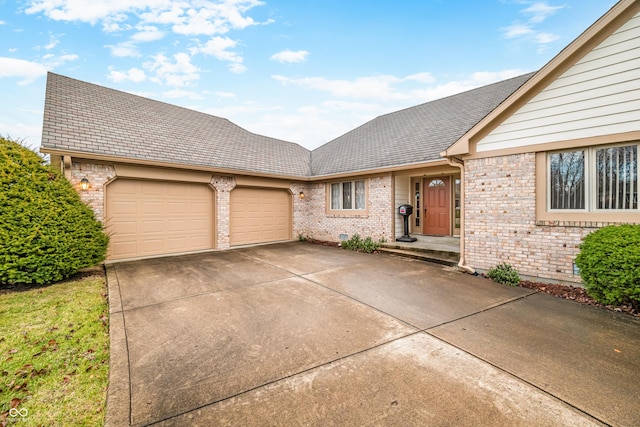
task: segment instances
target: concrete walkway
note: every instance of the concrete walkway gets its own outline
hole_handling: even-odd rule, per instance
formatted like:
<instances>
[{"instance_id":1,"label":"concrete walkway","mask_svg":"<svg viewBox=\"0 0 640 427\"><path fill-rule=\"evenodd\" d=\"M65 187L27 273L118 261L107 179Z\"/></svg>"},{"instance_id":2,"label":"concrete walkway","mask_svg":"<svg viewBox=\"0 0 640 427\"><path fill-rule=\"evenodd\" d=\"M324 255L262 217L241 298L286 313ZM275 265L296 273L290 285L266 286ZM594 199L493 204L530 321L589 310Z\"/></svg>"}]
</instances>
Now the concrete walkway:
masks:
<instances>
[{"instance_id":1,"label":"concrete walkway","mask_svg":"<svg viewBox=\"0 0 640 427\"><path fill-rule=\"evenodd\" d=\"M111 365L106 426L254 426L467 425L516 426L599 425L640 426L640 320L519 288L507 287L442 266L389 256L356 253L334 248L296 242L184 256L113 264L107 267L111 320Z\"/></svg>"}]
</instances>

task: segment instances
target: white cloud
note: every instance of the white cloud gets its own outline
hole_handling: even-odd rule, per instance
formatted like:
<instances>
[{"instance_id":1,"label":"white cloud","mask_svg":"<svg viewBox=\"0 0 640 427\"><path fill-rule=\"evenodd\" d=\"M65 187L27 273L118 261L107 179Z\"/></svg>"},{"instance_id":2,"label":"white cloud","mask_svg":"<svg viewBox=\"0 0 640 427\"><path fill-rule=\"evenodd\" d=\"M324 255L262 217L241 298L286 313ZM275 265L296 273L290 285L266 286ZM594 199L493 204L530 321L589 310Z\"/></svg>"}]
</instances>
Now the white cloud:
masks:
<instances>
[{"instance_id":1,"label":"white cloud","mask_svg":"<svg viewBox=\"0 0 640 427\"><path fill-rule=\"evenodd\" d=\"M239 53L229 50L235 48L238 42L227 37L215 36L206 42L205 44L198 47L191 48L190 51L193 54L201 53L210 56L212 56L221 61L230 62L229 69L232 73L239 74L243 73L248 69L243 64L243 58Z\"/></svg>"},{"instance_id":2,"label":"white cloud","mask_svg":"<svg viewBox=\"0 0 640 427\"><path fill-rule=\"evenodd\" d=\"M541 32L541 33L536 34L535 39L538 44L547 44L555 41L559 39L560 38L559 36L554 34Z\"/></svg>"},{"instance_id":3,"label":"white cloud","mask_svg":"<svg viewBox=\"0 0 640 427\"><path fill-rule=\"evenodd\" d=\"M171 62L164 54L158 54L152 57L152 61L144 63L143 67L152 72L155 73L155 77L149 79L156 83L163 84L174 87L182 87L191 86L194 82L200 78L199 73L200 69L191 63L191 57L186 53L183 52L172 55L175 62Z\"/></svg>"},{"instance_id":4,"label":"white cloud","mask_svg":"<svg viewBox=\"0 0 640 427\"><path fill-rule=\"evenodd\" d=\"M167 34L164 32L157 29L159 28L152 26L140 26L136 29L141 30L131 35L129 40L113 45L105 45L114 57L137 57L141 56L140 52L137 44L156 41L162 39Z\"/></svg>"},{"instance_id":5,"label":"white cloud","mask_svg":"<svg viewBox=\"0 0 640 427\"><path fill-rule=\"evenodd\" d=\"M215 95L221 98L235 98L236 96L236 94L235 93L220 91L216 92L215 91Z\"/></svg>"},{"instance_id":6,"label":"white cloud","mask_svg":"<svg viewBox=\"0 0 640 427\"><path fill-rule=\"evenodd\" d=\"M78 59L78 55L72 54L67 54L58 56L53 54L47 54L43 56L43 64L49 69L54 69L62 65L67 62L74 61Z\"/></svg>"},{"instance_id":7,"label":"white cloud","mask_svg":"<svg viewBox=\"0 0 640 427\"><path fill-rule=\"evenodd\" d=\"M153 26L143 26L140 31L136 33L131 36L131 40L135 42L150 42L159 40L163 38L166 33Z\"/></svg>"},{"instance_id":8,"label":"white cloud","mask_svg":"<svg viewBox=\"0 0 640 427\"><path fill-rule=\"evenodd\" d=\"M42 111L40 111L35 115L26 115L14 118L18 120L7 120L7 117L2 118L6 121L0 121L0 127L2 136L20 139L22 144L32 149L40 146L41 142L42 128Z\"/></svg>"},{"instance_id":9,"label":"white cloud","mask_svg":"<svg viewBox=\"0 0 640 427\"><path fill-rule=\"evenodd\" d=\"M188 4L177 1L170 1L164 8L151 8L152 11L139 15L144 22L172 25L172 29L176 34L189 35L207 35L224 34L233 29L237 30L260 24L244 14L252 8L264 4L256 0L228 0L217 3L205 1Z\"/></svg>"},{"instance_id":10,"label":"white cloud","mask_svg":"<svg viewBox=\"0 0 640 427\"><path fill-rule=\"evenodd\" d=\"M364 98L368 97L373 98L389 98L390 93L389 82L389 76L367 77L358 78L352 81L344 80L332 80L321 77L311 77L294 79L279 75L274 75L272 78L284 84L291 84L306 88L329 92L334 96L341 97ZM391 77L391 81L398 79Z\"/></svg>"},{"instance_id":11,"label":"white cloud","mask_svg":"<svg viewBox=\"0 0 640 427\"><path fill-rule=\"evenodd\" d=\"M225 0L217 2L203 0L188 2L184 0L77 0L70 1L59 0L32 0L25 11L28 15L41 13L51 19L59 21L76 21L89 23L93 25L102 21L104 32L115 32L128 28L124 22L133 17L137 18L141 24L159 24L171 26L175 33L186 35L209 35L226 33L231 29L242 29L255 25L267 24L274 21L269 20L263 23L256 22L253 18L245 15L250 9L265 4L258 0Z\"/></svg>"},{"instance_id":12,"label":"white cloud","mask_svg":"<svg viewBox=\"0 0 640 427\"><path fill-rule=\"evenodd\" d=\"M0 20L0 25L6 25L6 21Z\"/></svg>"},{"instance_id":13,"label":"white cloud","mask_svg":"<svg viewBox=\"0 0 640 427\"><path fill-rule=\"evenodd\" d=\"M46 45L44 47L45 50L50 50L52 49L59 44L59 39L58 39L54 36L50 36L50 42Z\"/></svg>"},{"instance_id":14,"label":"white cloud","mask_svg":"<svg viewBox=\"0 0 640 427\"><path fill-rule=\"evenodd\" d=\"M412 81L416 81L421 83L425 83L427 84L432 83L436 80L434 76L430 73L426 72L421 72L423 73L418 73L405 77L405 80Z\"/></svg>"},{"instance_id":15,"label":"white cloud","mask_svg":"<svg viewBox=\"0 0 640 427\"><path fill-rule=\"evenodd\" d=\"M116 45L106 45L104 46L110 50L112 56L117 57L139 57L140 53L138 49L136 44L130 41L126 41Z\"/></svg>"},{"instance_id":16,"label":"white cloud","mask_svg":"<svg viewBox=\"0 0 640 427\"><path fill-rule=\"evenodd\" d=\"M109 33L113 33L121 31L125 30L124 29L121 25L115 22L105 22L102 27L104 32Z\"/></svg>"},{"instance_id":17,"label":"white cloud","mask_svg":"<svg viewBox=\"0 0 640 427\"><path fill-rule=\"evenodd\" d=\"M200 93L192 91L188 91L180 89L175 89L163 92L162 94L165 98L169 99L186 98L193 100L200 100L204 99L203 95Z\"/></svg>"},{"instance_id":18,"label":"white cloud","mask_svg":"<svg viewBox=\"0 0 640 427\"><path fill-rule=\"evenodd\" d=\"M47 72L47 67L42 64L19 59L4 57L0 57L0 78L16 78L21 79L18 84L21 85L26 85L41 77L45 76Z\"/></svg>"},{"instance_id":19,"label":"white cloud","mask_svg":"<svg viewBox=\"0 0 640 427\"><path fill-rule=\"evenodd\" d=\"M123 81L131 81L136 83L140 83L146 80L147 77L144 71L140 69L135 67L130 69L126 71L118 71L113 69L113 67L109 67L110 72L106 77L116 83L119 83Z\"/></svg>"},{"instance_id":20,"label":"white cloud","mask_svg":"<svg viewBox=\"0 0 640 427\"><path fill-rule=\"evenodd\" d=\"M227 37L216 36L207 41L205 44L197 48L192 49L192 53L202 53L206 55L212 56L222 61L238 62L242 62L242 58L235 52L227 50L236 47L237 43L238 42Z\"/></svg>"},{"instance_id":21,"label":"white cloud","mask_svg":"<svg viewBox=\"0 0 640 427\"><path fill-rule=\"evenodd\" d=\"M527 1L522 3L530 5L519 12L525 16L529 16L528 20L524 23L517 21L506 27L501 28L503 38L508 39L522 39L536 45L536 49L538 53L544 52L548 44L560 39L557 35L539 30L537 26L542 23L549 17L566 8L566 6L553 6L544 1L540 2L531 2Z\"/></svg>"},{"instance_id":22,"label":"white cloud","mask_svg":"<svg viewBox=\"0 0 640 427\"><path fill-rule=\"evenodd\" d=\"M99 21L137 8L143 9L156 3L152 0L141 0L136 2L136 6L132 6L130 1L124 0L77 0L73 1L55 0L33 0L30 6L26 10L27 14L43 13L51 19L59 21L79 21L94 24Z\"/></svg>"},{"instance_id":23,"label":"white cloud","mask_svg":"<svg viewBox=\"0 0 640 427\"><path fill-rule=\"evenodd\" d=\"M205 44L190 50L191 54L202 53L230 63L228 67L230 72L238 74L247 71L241 53L234 51L238 42L228 37L218 36L233 30L241 30L251 26L271 24L272 20L258 22L247 14L254 8L265 4L259 0L143 0L46 0L27 0L28 4L25 10L26 14L42 14L53 20L83 22L93 24L101 24L103 32L120 36L129 31L128 38L122 38L116 42L104 45L114 57L141 57L140 43L153 42L163 39L169 31L182 36L192 36L205 35L214 36ZM199 77L194 65L191 70L180 73L168 72L154 77L151 81L160 81L166 84L188 85ZM146 68L154 66L158 73L167 68L167 62L157 65L157 56L146 64ZM179 38L174 46L181 43Z\"/></svg>"},{"instance_id":24,"label":"white cloud","mask_svg":"<svg viewBox=\"0 0 640 427\"><path fill-rule=\"evenodd\" d=\"M339 99L326 100L323 104L323 108L338 111L360 112L362 116L369 116L375 112L388 112L452 95L506 79L524 74L526 70L516 69L509 69L496 72L483 71L474 73L462 79L436 84L436 79L428 73L420 73L405 77L385 76L363 77L357 78L351 81L341 80L331 80L323 78L309 78L293 79L277 75L271 77L284 84L294 84L304 88L327 92L332 96ZM370 102L360 102L344 101L344 98L356 99Z\"/></svg>"},{"instance_id":25,"label":"white cloud","mask_svg":"<svg viewBox=\"0 0 640 427\"><path fill-rule=\"evenodd\" d=\"M390 75L383 75L363 77L359 77L353 80L332 80L321 77L311 77L294 79L279 75L273 75L272 78L284 84L291 84L310 89L328 92L336 97L343 98L369 99L390 100L405 100L414 98L415 97L411 94L420 89L407 89L400 86L409 84L411 86L432 83L436 80L428 73L418 73L404 77L398 77Z\"/></svg>"},{"instance_id":26,"label":"white cloud","mask_svg":"<svg viewBox=\"0 0 640 427\"><path fill-rule=\"evenodd\" d=\"M237 74L241 74L247 71L247 67L240 63L234 63L229 65L229 69L232 73Z\"/></svg>"},{"instance_id":27,"label":"white cloud","mask_svg":"<svg viewBox=\"0 0 640 427\"><path fill-rule=\"evenodd\" d=\"M528 35L534 33L533 29L530 25L518 23L511 24L513 25L502 28L503 34L503 38L509 39L516 38Z\"/></svg>"},{"instance_id":28,"label":"white cloud","mask_svg":"<svg viewBox=\"0 0 640 427\"><path fill-rule=\"evenodd\" d=\"M309 54L309 52L305 50L293 51L289 50L285 50L272 55L269 59L284 63L295 63L304 62Z\"/></svg>"},{"instance_id":29,"label":"white cloud","mask_svg":"<svg viewBox=\"0 0 640 427\"><path fill-rule=\"evenodd\" d=\"M528 22L535 23L540 23L547 19L550 16L554 15L558 11L567 7L565 6L552 6L544 2L536 2L527 8L522 10L521 13L531 16Z\"/></svg>"}]
</instances>

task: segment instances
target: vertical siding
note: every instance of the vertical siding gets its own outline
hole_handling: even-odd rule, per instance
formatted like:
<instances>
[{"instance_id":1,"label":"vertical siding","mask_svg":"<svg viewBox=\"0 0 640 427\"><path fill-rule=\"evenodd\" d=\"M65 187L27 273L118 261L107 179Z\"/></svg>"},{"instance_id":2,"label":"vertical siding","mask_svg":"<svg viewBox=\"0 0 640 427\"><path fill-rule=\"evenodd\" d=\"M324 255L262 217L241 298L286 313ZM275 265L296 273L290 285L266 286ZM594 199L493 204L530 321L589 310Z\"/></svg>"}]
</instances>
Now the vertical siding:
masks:
<instances>
[{"instance_id":1,"label":"vertical siding","mask_svg":"<svg viewBox=\"0 0 640 427\"><path fill-rule=\"evenodd\" d=\"M403 204L414 204L411 200L410 182L411 180L409 176L395 176L395 201L394 205L395 231L396 237L402 236L404 228L403 218L397 214L398 207Z\"/></svg>"},{"instance_id":2,"label":"vertical siding","mask_svg":"<svg viewBox=\"0 0 640 427\"><path fill-rule=\"evenodd\" d=\"M478 143L477 150L484 151L566 140L640 130L640 54L640 13L630 20L595 48L535 97Z\"/></svg>"}]
</instances>

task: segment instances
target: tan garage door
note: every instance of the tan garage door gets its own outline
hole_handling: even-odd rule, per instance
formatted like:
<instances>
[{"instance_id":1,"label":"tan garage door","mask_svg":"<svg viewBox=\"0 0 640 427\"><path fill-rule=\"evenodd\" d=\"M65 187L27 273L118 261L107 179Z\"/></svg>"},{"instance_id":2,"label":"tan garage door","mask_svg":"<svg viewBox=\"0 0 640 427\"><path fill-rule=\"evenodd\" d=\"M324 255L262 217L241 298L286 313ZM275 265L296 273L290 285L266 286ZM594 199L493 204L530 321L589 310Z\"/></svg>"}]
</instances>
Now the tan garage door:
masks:
<instances>
[{"instance_id":1,"label":"tan garage door","mask_svg":"<svg viewBox=\"0 0 640 427\"><path fill-rule=\"evenodd\" d=\"M108 185L106 193L107 202L106 206L107 230L111 235L108 259L118 259L210 249L213 245L213 193L210 187L204 184L124 179L118 179Z\"/></svg>"},{"instance_id":2,"label":"tan garage door","mask_svg":"<svg viewBox=\"0 0 640 427\"><path fill-rule=\"evenodd\" d=\"M291 239L291 209L290 194L287 190L279 189L245 188L236 188L231 193L230 220L230 246L287 240Z\"/></svg>"}]
</instances>

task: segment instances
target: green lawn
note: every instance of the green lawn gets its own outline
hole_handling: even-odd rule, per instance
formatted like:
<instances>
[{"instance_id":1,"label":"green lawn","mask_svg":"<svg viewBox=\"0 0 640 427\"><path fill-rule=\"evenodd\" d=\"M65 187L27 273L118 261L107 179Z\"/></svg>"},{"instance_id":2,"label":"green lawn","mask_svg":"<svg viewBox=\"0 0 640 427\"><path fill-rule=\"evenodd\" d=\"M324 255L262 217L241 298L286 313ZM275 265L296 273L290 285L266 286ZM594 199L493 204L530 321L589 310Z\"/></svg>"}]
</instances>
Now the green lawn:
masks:
<instances>
[{"instance_id":1,"label":"green lawn","mask_svg":"<svg viewBox=\"0 0 640 427\"><path fill-rule=\"evenodd\" d=\"M104 419L108 371L109 350L108 311L105 280L101 271L96 269L92 274L43 287L0 295L0 426L101 426Z\"/></svg>"}]
</instances>

